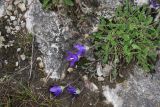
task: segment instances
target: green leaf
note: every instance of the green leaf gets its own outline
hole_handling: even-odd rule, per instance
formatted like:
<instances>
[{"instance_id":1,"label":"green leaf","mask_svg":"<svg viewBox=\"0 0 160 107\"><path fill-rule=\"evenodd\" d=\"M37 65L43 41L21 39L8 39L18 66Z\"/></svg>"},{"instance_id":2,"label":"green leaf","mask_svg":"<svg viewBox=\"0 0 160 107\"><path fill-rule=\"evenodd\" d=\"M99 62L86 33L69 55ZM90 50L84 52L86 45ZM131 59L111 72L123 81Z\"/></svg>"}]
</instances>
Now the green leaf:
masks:
<instances>
[{"instance_id":1,"label":"green leaf","mask_svg":"<svg viewBox=\"0 0 160 107\"><path fill-rule=\"evenodd\" d=\"M70 6L74 6L74 4L72 0L64 0L64 4Z\"/></svg>"},{"instance_id":2,"label":"green leaf","mask_svg":"<svg viewBox=\"0 0 160 107\"><path fill-rule=\"evenodd\" d=\"M105 55L104 53L104 55L103 62L106 63L108 62L108 58L109 54L110 51L108 51L112 48L109 48L109 43L108 43L103 47Z\"/></svg>"},{"instance_id":3,"label":"green leaf","mask_svg":"<svg viewBox=\"0 0 160 107\"><path fill-rule=\"evenodd\" d=\"M129 26L129 29L132 30L136 29L138 27L134 24L132 22Z\"/></svg>"},{"instance_id":4,"label":"green leaf","mask_svg":"<svg viewBox=\"0 0 160 107\"><path fill-rule=\"evenodd\" d=\"M51 0L43 0L43 2L42 7L46 9L50 8L49 7L49 1Z\"/></svg>"},{"instance_id":5,"label":"green leaf","mask_svg":"<svg viewBox=\"0 0 160 107\"><path fill-rule=\"evenodd\" d=\"M153 19L154 18L150 16L146 18L145 24L148 25L152 23Z\"/></svg>"},{"instance_id":6,"label":"green leaf","mask_svg":"<svg viewBox=\"0 0 160 107\"><path fill-rule=\"evenodd\" d=\"M103 31L104 29L105 31L106 22L104 18L101 18L100 20L100 24L98 26L99 30Z\"/></svg>"},{"instance_id":7,"label":"green leaf","mask_svg":"<svg viewBox=\"0 0 160 107\"><path fill-rule=\"evenodd\" d=\"M125 34L121 37L123 37L124 41L129 41L130 39L129 35Z\"/></svg>"},{"instance_id":8,"label":"green leaf","mask_svg":"<svg viewBox=\"0 0 160 107\"><path fill-rule=\"evenodd\" d=\"M137 49L141 50L141 49L138 45L134 44L132 44L132 48L135 49Z\"/></svg>"}]
</instances>

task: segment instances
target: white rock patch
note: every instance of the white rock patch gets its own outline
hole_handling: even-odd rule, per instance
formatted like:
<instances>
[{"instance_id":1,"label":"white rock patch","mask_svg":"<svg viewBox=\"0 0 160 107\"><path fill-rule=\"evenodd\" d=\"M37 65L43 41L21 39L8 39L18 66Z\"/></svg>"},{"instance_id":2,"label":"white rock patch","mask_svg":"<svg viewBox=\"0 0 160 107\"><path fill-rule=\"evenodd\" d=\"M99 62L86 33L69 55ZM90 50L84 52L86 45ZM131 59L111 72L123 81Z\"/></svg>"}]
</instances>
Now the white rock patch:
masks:
<instances>
[{"instance_id":1,"label":"white rock patch","mask_svg":"<svg viewBox=\"0 0 160 107\"><path fill-rule=\"evenodd\" d=\"M120 91L120 86L118 85L117 84L115 89L112 89L108 87L110 86L105 86L101 87L103 88L103 95L106 97L106 101L105 101L107 104L110 103L115 107L122 107L123 101L121 97L119 97L117 92L118 92L119 89Z\"/></svg>"},{"instance_id":2,"label":"white rock patch","mask_svg":"<svg viewBox=\"0 0 160 107\"><path fill-rule=\"evenodd\" d=\"M0 4L0 19L4 14L4 5L1 6Z\"/></svg>"},{"instance_id":3,"label":"white rock patch","mask_svg":"<svg viewBox=\"0 0 160 107\"><path fill-rule=\"evenodd\" d=\"M148 4L149 2L149 0L134 0L134 1L137 5L141 6L145 4Z\"/></svg>"}]
</instances>

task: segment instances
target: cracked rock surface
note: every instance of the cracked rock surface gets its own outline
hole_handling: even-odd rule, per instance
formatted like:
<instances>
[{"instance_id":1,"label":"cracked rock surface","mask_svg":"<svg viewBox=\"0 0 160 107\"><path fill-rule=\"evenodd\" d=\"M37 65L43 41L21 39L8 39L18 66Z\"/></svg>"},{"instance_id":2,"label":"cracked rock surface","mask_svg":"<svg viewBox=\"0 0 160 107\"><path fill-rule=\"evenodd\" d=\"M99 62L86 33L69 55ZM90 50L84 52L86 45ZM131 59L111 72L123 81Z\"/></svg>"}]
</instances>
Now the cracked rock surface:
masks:
<instances>
[{"instance_id":1,"label":"cracked rock surface","mask_svg":"<svg viewBox=\"0 0 160 107\"><path fill-rule=\"evenodd\" d=\"M104 87L104 89L103 93L107 100L105 101L111 103L115 106L113 107L160 107L160 77L159 79L160 73L158 72L152 75L150 74L144 74L144 71L140 69L137 67L135 67L134 70L134 74L131 74L129 78L122 83L118 84L117 84L115 89L112 89L107 86Z\"/></svg>"},{"instance_id":2,"label":"cracked rock surface","mask_svg":"<svg viewBox=\"0 0 160 107\"><path fill-rule=\"evenodd\" d=\"M35 0L30 6L28 11L25 16L26 16L26 25L29 31L34 35L35 35L36 40L39 44L39 48L42 53L44 57L45 68L45 72L47 73L50 78L55 79L59 79L62 71L64 71L66 67L65 65L66 65L64 58L64 54L69 45L70 42L67 42L67 41L70 37L69 30L70 20L66 18L59 17L55 12L47 12L42 9L42 6L38 0ZM30 1L32 0L28 1L28 4L32 2Z\"/></svg>"}]
</instances>

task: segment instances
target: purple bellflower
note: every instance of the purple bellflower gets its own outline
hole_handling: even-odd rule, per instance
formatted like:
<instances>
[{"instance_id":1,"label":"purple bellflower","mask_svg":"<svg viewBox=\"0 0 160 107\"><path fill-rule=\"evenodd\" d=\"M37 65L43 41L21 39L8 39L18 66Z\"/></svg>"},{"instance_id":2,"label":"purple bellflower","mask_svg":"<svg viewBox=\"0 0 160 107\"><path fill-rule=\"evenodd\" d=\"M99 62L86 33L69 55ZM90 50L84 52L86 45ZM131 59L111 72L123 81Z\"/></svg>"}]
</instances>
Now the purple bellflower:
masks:
<instances>
[{"instance_id":1,"label":"purple bellflower","mask_svg":"<svg viewBox=\"0 0 160 107\"><path fill-rule=\"evenodd\" d=\"M49 91L52 93L54 93L55 96L59 96L63 91L64 87L63 86L53 85L55 86L51 87Z\"/></svg>"},{"instance_id":2,"label":"purple bellflower","mask_svg":"<svg viewBox=\"0 0 160 107\"><path fill-rule=\"evenodd\" d=\"M73 95L79 95L80 94L80 90L72 86L68 86L67 89L68 93L69 93Z\"/></svg>"},{"instance_id":3,"label":"purple bellflower","mask_svg":"<svg viewBox=\"0 0 160 107\"><path fill-rule=\"evenodd\" d=\"M78 50L77 55L79 56L83 56L85 54L86 50L86 46L80 44L76 44L75 46L74 44L74 48L76 48Z\"/></svg>"},{"instance_id":4,"label":"purple bellflower","mask_svg":"<svg viewBox=\"0 0 160 107\"><path fill-rule=\"evenodd\" d=\"M158 1L155 0L150 0L150 4L151 8L157 9L160 8L160 4L156 2Z\"/></svg>"},{"instance_id":5,"label":"purple bellflower","mask_svg":"<svg viewBox=\"0 0 160 107\"><path fill-rule=\"evenodd\" d=\"M66 59L68 61L70 61L70 67L72 67L76 64L75 63L79 61L79 56L76 54L71 53L73 52L68 51L67 53L68 55Z\"/></svg>"}]
</instances>

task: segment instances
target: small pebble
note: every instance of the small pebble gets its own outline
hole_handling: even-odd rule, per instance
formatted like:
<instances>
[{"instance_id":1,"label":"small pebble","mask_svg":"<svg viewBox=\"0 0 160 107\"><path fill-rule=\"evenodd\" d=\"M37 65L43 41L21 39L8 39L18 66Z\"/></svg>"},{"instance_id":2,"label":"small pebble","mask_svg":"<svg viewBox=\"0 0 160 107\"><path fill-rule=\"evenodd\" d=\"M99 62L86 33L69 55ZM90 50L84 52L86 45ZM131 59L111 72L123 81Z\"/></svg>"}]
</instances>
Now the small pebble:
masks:
<instances>
[{"instance_id":1,"label":"small pebble","mask_svg":"<svg viewBox=\"0 0 160 107\"><path fill-rule=\"evenodd\" d=\"M26 7L24 3L19 3L18 6L22 12L26 11Z\"/></svg>"},{"instance_id":2,"label":"small pebble","mask_svg":"<svg viewBox=\"0 0 160 107\"><path fill-rule=\"evenodd\" d=\"M4 16L5 19L9 18L7 17L9 16Z\"/></svg>"},{"instance_id":3,"label":"small pebble","mask_svg":"<svg viewBox=\"0 0 160 107\"><path fill-rule=\"evenodd\" d=\"M20 18L24 15L21 14L19 14L19 18Z\"/></svg>"},{"instance_id":4,"label":"small pebble","mask_svg":"<svg viewBox=\"0 0 160 107\"><path fill-rule=\"evenodd\" d=\"M42 58L41 57L37 57L36 61L37 60L38 61L42 61Z\"/></svg>"},{"instance_id":5,"label":"small pebble","mask_svg":"<svg viewBox=\"0 0 160 107\"><path fill-rule=\"evenodd\" d=\"M9 33L11 33L11 31L10 27L8 27L6 32Z\"/></svg>"},{"instance_id":6,"label":"small pebble","mask_svg":"<svg viewBox=\"0 0 160 107\"><path fill-rule=\"evenodd\" d=\"M44 63L42 61L38 63L39 68L43 69L44 67Z\"/></svg>"},{"instance_id":7,"label":"small pebble","mask_svg":"<svg viewBox=\"0 0 160 107\"><path fill-rule=\"evenodd\" d=\"M20 3L22 1L20 0L15 0L14 3L14 5L16 5Z\"/></svg>"},{"instance_id":8,"label":"small pebble","mask_svg":"<svg viewBox=\"0 0 160 107\"><path fill-rule=\"evenodd\" d=\"M16 26L15 28L18 32L20 30L20 26Z\"/></svg>"},{"instance_id":9,"label":"small pebble","mask_svg":"<svg viewBox=\"0 0 160 107\"><path fill-rule=\"evenodd\" d=\"M21 50L21 48L17 48L17 52L20 52Z\"/></svg>"},{"instance_id":10,"label":"small pebble","mask_svg":"<svg viewBox=\"0 0 160 107\"><path fill-rule=\"evenodd\" d=\"M10 23L10 19L7 19L7 22Z\"/></svg>"},{"instance_id":11,"label":"small pebble","mask_svg":"<svg viewBox=\"0 0 160 107\"><path fill-rule=\"evenodd\" d=\"M6 14L10 16L12 15L12 12L11 12L7 10L6 9Z\"/></svg>"},{"instance_id":12,"label":"small pebble","mask_svg":"<svg viewBox=\"0 0 160 107\"><path fill-rule=\"evenodd\" d=\"M67 70L69 73L74 71L74 69L72 68L68 68Z\"/></svg>"},{"instance_id":13,"label":"small pebble","mask_svg":"<svg viewBox=\"0 0 160 107\"><path fill-rule=\"evenodd\" d=\"M21 55L20 56L23 62L26 58L27 57L23 54Z\"/></svg>"},{"instance_id":14,"label":"small pebble","mask_svg":"<svg viewBox=\"0 0 160 107\"><path fill-rule=\"evenodd\" d=\"M84 81L87 81L88 79L87 75L85 75L82 77Z\"/></svg>"},{"instance_id":15,"label":"small pebble","mask_svg":"<svg viewBox=\"0 0 160 107\"><path fill-rule=\"evenodd\" d=\"M10 20L12 21L16 19L16 17L14 16L10 16Z\"/></svg>"},{"instance_id":16,"label":"small pebble","mask_svg":"<svg viewBox=\"0 0 160 107\"><path fill-rule=\"evenodd\" d=\"M16 9L14 12L14 15L17 15L18 13L18 11Z\"/></svg>"},{"instance_id":17,"label":"small pebble","mask_svg":"<svg viewBox=\"0 0 160 107\"><path fill-rule=\"evenodd\" d=\"M7 59L6 61L5 59L4 62L7 66L8 62Z\"/></svg>"},{"instance_id":18,"label":"small pebble","mask_svg":"<svg viewBox=\"0 0 160 107\"><path fill-rule=\"evenodd\" d=\"M13 31L10 33L14 35L14 34L17 32Z\"/></svg>"},{"instance_id":19,"label":"small pebble","mask_svg":"<svg viewBox=\"0 0 160 107\"><path fill-rule=\"evenodd\" d=\"M102 77L98 77L98 81L104 81L104 78Z\"/></svg>"},{"instance_id":20,"label":"small pebble","mask_svg":"<svg viewBox=\"0 0 160 107\"><path fill-rule=\"evenodd\" d=\"M13 11L13 6L11 5L10 4L7 8L7 10L12 11Z\"/></svg>"},{"instance_id":21,"label":"small pebble","mask_svg":"<svg viewBox=\"0 0 160 107\"><path fill-rule=\"evenodd\" d=\"M19 24L18 23L17 21L13 21L13 25L15 26Z\"/></svg>"},{"instance_id":22,"label":"small pebble","mask_svg":"<svg viewBox=\"0 0 160 107\"><path fill-rule=\"evenodd\" d=\"M5 29L8 29L9 26L5 26Z\"/></svg>"},{"instance_id":23,"label":"small pebble","mask_svg":"<svg viewBox=\"0 0 160 107\"><path fill-rule=\"evenodd\" d=\"M18 60L15 65L18 66L19 65Z\"/></svg>"},{"instance_id":24,"label":"small pebble","mask_svg":"<svg viewBox=\"0 0 160 107\"><path fill-rule=\"evenodd\" d=\"M84 38L88 38L89 36L89 34L85 34L84 37Z\"/></svg>"}]
</instances>

